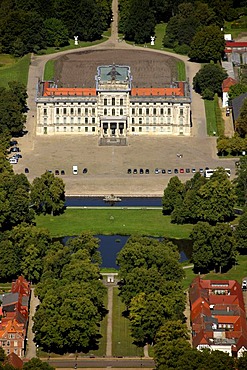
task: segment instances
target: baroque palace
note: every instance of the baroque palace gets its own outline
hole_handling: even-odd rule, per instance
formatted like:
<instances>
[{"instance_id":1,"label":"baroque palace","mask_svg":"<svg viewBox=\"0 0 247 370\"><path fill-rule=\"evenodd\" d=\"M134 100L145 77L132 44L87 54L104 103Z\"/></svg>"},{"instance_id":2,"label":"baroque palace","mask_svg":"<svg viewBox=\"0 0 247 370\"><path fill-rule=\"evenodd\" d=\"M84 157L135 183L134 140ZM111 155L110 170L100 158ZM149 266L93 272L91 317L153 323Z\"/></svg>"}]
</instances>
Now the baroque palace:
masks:
<instances>
[{"instance_id":1,"label":"baroque palace","mask_svg":"<svg viewBox=\"0 0 247 370\"><path fill-rule=\"evenodd\" d=\"M132 135L182 135L189 136L191 132L191 95L188 82L177 82L165 87L133 88L130 67L123 65L104 65L98 67L95 79L96 88L72 88L58 87L53 81L39 81L37 89L36 103L37 107L37 135L60 135L97 135L101 141L108 140L123 140Z\"/></svg>"}]
</instances>

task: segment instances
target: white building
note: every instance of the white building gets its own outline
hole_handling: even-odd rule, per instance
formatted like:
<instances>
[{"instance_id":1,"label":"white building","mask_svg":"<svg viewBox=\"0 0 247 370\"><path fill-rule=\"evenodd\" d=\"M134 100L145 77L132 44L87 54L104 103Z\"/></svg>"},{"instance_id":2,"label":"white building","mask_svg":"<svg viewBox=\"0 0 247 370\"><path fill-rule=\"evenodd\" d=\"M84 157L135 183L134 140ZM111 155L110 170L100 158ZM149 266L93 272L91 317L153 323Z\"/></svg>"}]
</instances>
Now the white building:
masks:
<instances>
[{"instance_id":1,"label":"white building","mask_svg":"<svg viewBox=\"0 0 247 370\"><path fill-rule=\"evenodd\" d=\"M191 96L188 82L177 82L167 87L155 88L132 88L132 78L129 66L108 65L97 67L96 88L69 88L57 87L53 82L47 81L38 83L36 102L37 106L37 134L60 135L78 134L83 135L96 135L101 139L102 143L106 140L123 140L132 135L182 135L189 136L191 132Z\"/></svg>"}]
</instances>

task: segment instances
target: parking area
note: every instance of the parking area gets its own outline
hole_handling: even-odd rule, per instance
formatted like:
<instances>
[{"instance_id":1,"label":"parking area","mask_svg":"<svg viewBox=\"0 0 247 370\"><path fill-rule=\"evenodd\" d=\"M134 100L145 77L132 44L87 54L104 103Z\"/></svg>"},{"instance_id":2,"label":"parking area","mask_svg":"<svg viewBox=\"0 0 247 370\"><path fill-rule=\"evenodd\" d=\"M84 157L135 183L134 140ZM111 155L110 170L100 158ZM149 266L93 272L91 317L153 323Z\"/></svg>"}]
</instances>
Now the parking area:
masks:
<instances>
[{"instance_id":1,"label":"parking area","mask_svg":"<svg viewBox=\"0 0 247 370\"><path fill-rule=\"evenodd\" d=\"M184 182L193 176L192 169L198 170L206 167L213 168L220 166L230 168L233 176L235 172L233 159L227 160L217 158L215 150L215 138L202 139L193 137L188 138L182 137L129 137L127 146L98 146L98 137L73 136L35 137L32 146L26 145L27 141L25 137L18 139L18 145L21 150L22 158L14 166L14 170L18 173L24 173L27 167L29 171L28 176L30 181L48 170L53 172L57 171L66 184L66 193L72 195L105 195L109 194L126 195L140 195L161 196L169 180L174 174L175 169L179 170L176 175ZM73 176L73 166L78 166L78 174ZM130 168L132 173L127 173ZM133 173L135 168L138 173ZM144 173L139 173L142 168ZM147 168L150 173L145 173ZM167 171L162 174L162 169ZM190 172L185 171L190 168ZM65 172L61 176L61 171Z\"/></svg>"}]
</instances>

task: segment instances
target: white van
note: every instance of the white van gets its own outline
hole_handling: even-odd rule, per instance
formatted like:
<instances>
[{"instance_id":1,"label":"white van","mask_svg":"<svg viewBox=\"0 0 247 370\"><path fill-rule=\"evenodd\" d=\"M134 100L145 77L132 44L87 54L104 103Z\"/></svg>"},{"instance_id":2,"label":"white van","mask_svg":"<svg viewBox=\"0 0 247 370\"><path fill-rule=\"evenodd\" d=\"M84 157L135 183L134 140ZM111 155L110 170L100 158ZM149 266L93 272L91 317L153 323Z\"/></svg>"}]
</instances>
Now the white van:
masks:
<instances>
[{"instance_id":1,"label":"white van","mask_svg":"<svg viewBox=\"0 0 247 370\"><path fill-rule=\"evenodd\" d=\"M17 164L18 163L18 159L16 158L10 158L9 161L10 164Z\"/></svg>"},{"instance_id":2,"label":"white van","mask_svg":"<svg viewBox=\"0 0 247 370\"><path fill-rule=\"evenodd\" d=\"M73 175L77 175L78 173L78 166L74 165L73 168Z\"/></svg>"}]
</instances>

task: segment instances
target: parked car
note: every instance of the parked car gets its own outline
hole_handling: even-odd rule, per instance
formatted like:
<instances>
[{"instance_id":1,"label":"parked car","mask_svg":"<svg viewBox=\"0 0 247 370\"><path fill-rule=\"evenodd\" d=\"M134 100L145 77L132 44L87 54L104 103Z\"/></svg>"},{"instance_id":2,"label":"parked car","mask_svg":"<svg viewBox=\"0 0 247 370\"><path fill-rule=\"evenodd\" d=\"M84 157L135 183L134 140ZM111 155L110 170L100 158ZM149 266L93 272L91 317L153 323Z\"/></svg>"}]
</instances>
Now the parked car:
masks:
<instances>
[{"instance_id":1,"label":"parked car","mask_svg":"<svg viewBox=\"0 0 247 370\"><path fill-rule=\"evenodd\" d=\"M11 140L10 142L10 146L15 146L19 143L15 140Z\"/></svg>"},{"instance_id":2,"label":"parked car","mask_svg":"<svg viewBox=\"0 0 247 370\"><path fill-rule=\"evenodd\" d=\"M15 154L11 157L13 158L17 158L18 159L22 158L22 155L18 153Z\"/></svg>"},{"instance_id":3,"label":"parked car","mask_svg":"<svg viewBox=\"0 0 247 370\"><path fill-rule=\"evenodd\" d=\"M83 169L83 174L86 174L88 171L88 169L86 168Z\"/></svg>"},{"instance_id":4,"label":"parked car","mask_svg":"<svg viewBox=\"0 0 247 370\"><path fill-rule=\"evenodd\" d=\"M181 167L179 172L182 174L184 173L184 169L182 168Z\"/></svg>"},{"instance_id":5,"label":"parked car","mask_svg":"<svg viewBox=\"0 0 247 370\"><path fill-rule=\"evenodd\" d=\"M167 174L172 174L172 170L170 169L168 169L167 172Z\"/></svg>"},{"instance_id":6,"label":"parked car","mask_svg":"<svg viewBox=\"0 0 247 370\"><path fill-rule=\"evenodd\" d=\"M10 153L13 152L20 152L20 151L19 147L13 147L10 149Z\"/></svg>"},{"instance_id":7,"label":"parked car","mask_svg":"<svg viewBox=\"0 0 247 370\"><path fill-rule=\"evenodd\" d=\"M166 170L164 169L161 170L162 174L166 174Z\"/></svg>"},{"instance_id":8,"label":"parked car","mask_svg":"<svg viewBox=\"0 0 247 370\"><path fill-rule=\"evenodd\" d=\"M128 174L131 174L132 172L133 171L129 168L127 171Z\"/></svg>"},{"instance_id":9,"label":"parked car","mask_svg":"<svg viewBox=\"0 0 247 370\"><path fill-rule=\"evenodd\" d=\"M200 168L199 171L201 174L204 173L204 169L202 168Z\"/></svg>"},{"instance_id":10,"label":"parked car","mask_svg":"<svg viewBox=\"0 0 247 370\"><path fill-rule=\"evenodd\" d=\"M160 172L160 171L157 167L154 172L156 173L154 174L159 174Z\"/></svg>"},{"instance_id":11,"label":"parked car","mask_svg":"<svg viewBox=\"0 0 247 370\"><path fill-rule=\"evenodd\" d=\"M191 172L193 173L196 173L196 169L194 168L193 167Z\"/></svg>"},{"instance_id":12,"label":"parked car","mask_svg":"<svg viewBox=\"0 0 247 370\"><path fill-rule=\"evenodd\" d=\"M247 281L245 280L243 280L242 283L242 290L247 290Z\"/></svg>"},{"instance_id":13,"label":"parked car","mask_svg":"<svg viewBox=\"0 0 247 370\"><path fill-rule=\"evenodd\" d=\"M17 164L18 163L18 159L16 158L9 158L9 163L12 164Z\"/></svg>"},{"instance_id":14,"label":"parked car","mask_svg":"<svg viewBox=\"0 0 247 370\"><path fill-rule=\"evenodd\" d=\"M61 170L61 175L65 175L65 171L63 170Z\"/></svg>"},{"instance_id":15,"label":"parked car","mask_svg":"<svg viewBox=\"0 0 247 370\"><path fill-rule=\"evenodd\" d=\"M55 170L55 175L59 175L59 170Z\"/></svg>"},{"instance_id":16,"label":"parked car","mask_svg":"<svg viewBox=\"0 0 247 370\"><path fill-rule=\"evenodd\" d=\"M177 172L179 172L177 168L175 170L174 168L174 173L177 174L179 173Z\"/></svg>"},{"instance_id":17,"label":"parked car","mask_svg":"<svg viewBox=\"0 0 247 370\"><path fill-rule=\"evenodd\" d=\"M25 173L29 173L29 169L27 168L25 168L24 171Z\"/></svg>"},{"instance_id":18,"label":"parked car","mask_svg":"<svg viewBox=\"0 0 247 370\"><path fill-rule=\"evenodd\" d=\"M140 174L144 174L144 170L141 168L139 171Z\"/></svg>"},{"instance_id":19,"label":"parked car","mask_svg":"<svg viewBox=\"0 0 247 370\"><path fill-rule=\"evenodd\" d=\"M133 174L137 174L138 173L137 169L134 169L133 172Z\"/></svg>"},{"instance_id":20,"label":"parked car","mask_svg":"<svg viewBox=\"0 0 247 370\"><path fill-rule=\"evenodd\" d=\"M186 168L186 173L190 173L190 168Z\"/></svg>"},{"instance_id":21,"label":"parked car","mask_svg":"<svg viewBox=\"0 0 247 370\"><path fill-rule=\"evenodd\" d=\"M146 169L145 172L145 174L149 174L150 173L149 169Z\"/></svg>"}]
</instances>

